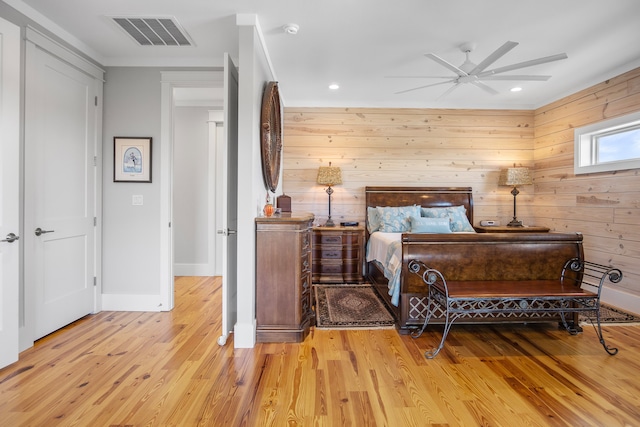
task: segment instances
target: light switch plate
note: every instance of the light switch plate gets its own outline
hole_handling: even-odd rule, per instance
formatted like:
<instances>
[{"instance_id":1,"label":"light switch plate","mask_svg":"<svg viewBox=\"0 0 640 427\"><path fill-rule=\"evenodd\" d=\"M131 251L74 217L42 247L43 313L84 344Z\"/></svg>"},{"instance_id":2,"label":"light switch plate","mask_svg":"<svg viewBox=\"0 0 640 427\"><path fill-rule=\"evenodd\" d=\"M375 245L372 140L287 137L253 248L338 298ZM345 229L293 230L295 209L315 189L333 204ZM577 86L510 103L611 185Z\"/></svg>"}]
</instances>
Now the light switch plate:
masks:
<instances>
[{"instance_id":1,"label":"light switch plate","mask_svg":"<svg viewBox=\"0 0 640 427\"><path fill-rule=\"evenodd\" d=\"M141 195L133 195L132 198L132 205L139 206L143 205L143 196Z\"/></svg>"}]
</instances>

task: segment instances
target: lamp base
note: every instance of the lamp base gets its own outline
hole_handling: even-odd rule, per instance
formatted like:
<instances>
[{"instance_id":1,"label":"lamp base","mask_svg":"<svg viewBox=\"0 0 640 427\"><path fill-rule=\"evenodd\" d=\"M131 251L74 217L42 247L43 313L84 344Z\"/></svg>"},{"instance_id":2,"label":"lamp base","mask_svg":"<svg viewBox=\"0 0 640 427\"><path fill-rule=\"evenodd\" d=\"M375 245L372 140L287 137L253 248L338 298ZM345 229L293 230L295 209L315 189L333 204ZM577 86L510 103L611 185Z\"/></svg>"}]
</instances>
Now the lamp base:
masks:
<instances>
[{"instance_id":1,"label":"lamp base","mask_svg":"<svg viewBox=\"0 0 640 427\"><path fill-rule=\"evenodd\" d=\"M514 219L508 223L507 226L512 227L523 227L523 224L521 220L518 220Z\"/></svg>"},{"instance_id":2,"label":"lamp base","mask_svg":"<svg viewBox=\"0 0 640 427\"><path fill-rule=\"evenodd\" d=\"M324 226L327 227L335 227L335 224L331 218L329 217L327 221Z\"/></svg>"}]
</instances>

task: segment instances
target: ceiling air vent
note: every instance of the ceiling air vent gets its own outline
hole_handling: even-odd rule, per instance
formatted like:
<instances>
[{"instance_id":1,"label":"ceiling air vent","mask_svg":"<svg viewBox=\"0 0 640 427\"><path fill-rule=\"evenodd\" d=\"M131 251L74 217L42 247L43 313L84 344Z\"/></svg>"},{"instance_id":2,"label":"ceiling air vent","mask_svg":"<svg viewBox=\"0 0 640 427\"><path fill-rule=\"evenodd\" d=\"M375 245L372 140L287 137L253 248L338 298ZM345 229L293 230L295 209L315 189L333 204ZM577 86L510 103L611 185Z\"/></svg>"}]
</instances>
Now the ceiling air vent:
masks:
<instances>
[{"instance_id":1,"label":"ceiling air vent","mask_svg":"<svg viewBox=\"0 0 640 427\"><path fill-rule=\"evenodd\" d=\"M169 17L154 18L134 17L112 17L113 21L142 46L194 46L190 38L177 22L175 18Z\"/></svg>"}]
</instances>

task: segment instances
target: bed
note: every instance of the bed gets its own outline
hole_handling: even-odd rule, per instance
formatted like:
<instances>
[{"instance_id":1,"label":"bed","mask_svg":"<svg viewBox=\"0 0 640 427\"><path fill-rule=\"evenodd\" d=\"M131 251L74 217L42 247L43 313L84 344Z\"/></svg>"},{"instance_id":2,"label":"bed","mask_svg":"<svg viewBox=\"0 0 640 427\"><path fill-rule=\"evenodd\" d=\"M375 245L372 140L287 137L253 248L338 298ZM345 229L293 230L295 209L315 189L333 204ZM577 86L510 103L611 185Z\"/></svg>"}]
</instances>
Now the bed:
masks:
<instances>
[{"instance_id":1,"label":"bed","mask_svg":"<svg viewBox=\"0 0 640 427\"><path fill-rule=\"evenodd\" d=\"M366 187L366 277L394 315L398 330L404 334L422 326L429 309L428 290L418 276L409 273L408 265L411 260L421 261L433 268L440 269L448 278L460 280L507 280L522 284L526 281L557 278L566 260L574 257L582 259L582 236L575 233L476 233L473 228L473 197L471 187ZM480 321L510 322L553 321L560 319L554 314L523 318L509 314ZM434 304L430 323L445 323L445 313ZM443 217L450 227L445 230L440 229ZM427 230L421 229L422 221L427 221ZM502 254L496 263L496 250ZM479 284L478 293L484 291ZM400 220L409 217L408 223ZM428 220L416 216L433 218Z\"/></svg>"}]
</instances>

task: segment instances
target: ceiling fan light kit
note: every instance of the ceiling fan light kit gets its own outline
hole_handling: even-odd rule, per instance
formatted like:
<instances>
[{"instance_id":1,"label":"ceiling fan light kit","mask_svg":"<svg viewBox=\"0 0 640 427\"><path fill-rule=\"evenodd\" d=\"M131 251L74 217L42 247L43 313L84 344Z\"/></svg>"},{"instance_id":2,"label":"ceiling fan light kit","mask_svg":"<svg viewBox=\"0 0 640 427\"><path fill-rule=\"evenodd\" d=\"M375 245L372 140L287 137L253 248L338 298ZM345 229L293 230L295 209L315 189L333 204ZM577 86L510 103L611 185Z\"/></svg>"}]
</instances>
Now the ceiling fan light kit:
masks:
<instances>
[{"instance_id":1,"label":"ceiling fan light kit","mask_svg":"<svg viewBox=\"0 0 640 427\"><path fill-rule=\"evenodd\" d=\"M503 73L568 58L566 53L558 54L487 70L487 68L493 64L519 44L517 42L507 41L477 65L470 60L470 55L476 47L475 43L470 42L460 45L460 49L466 56L464 63L458 67L452 64L433 53L426 53L426 57L455 73L453 77L433 76L420 76L424 78L443 78L448 80L396 92L396 94L404 93L445 84L454 84L448 90L441 95L438 100L450 93L461 84L471 84L493 95L498 94L496 90L485 84L484 81L547 81L551 75L503 75Z\"/></svg>"}]
</instances>

